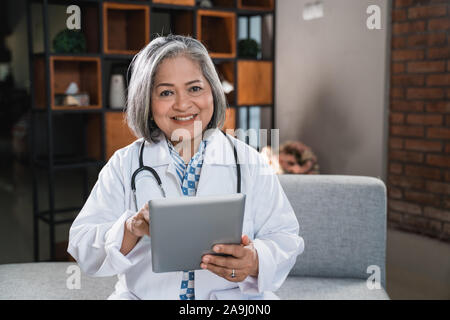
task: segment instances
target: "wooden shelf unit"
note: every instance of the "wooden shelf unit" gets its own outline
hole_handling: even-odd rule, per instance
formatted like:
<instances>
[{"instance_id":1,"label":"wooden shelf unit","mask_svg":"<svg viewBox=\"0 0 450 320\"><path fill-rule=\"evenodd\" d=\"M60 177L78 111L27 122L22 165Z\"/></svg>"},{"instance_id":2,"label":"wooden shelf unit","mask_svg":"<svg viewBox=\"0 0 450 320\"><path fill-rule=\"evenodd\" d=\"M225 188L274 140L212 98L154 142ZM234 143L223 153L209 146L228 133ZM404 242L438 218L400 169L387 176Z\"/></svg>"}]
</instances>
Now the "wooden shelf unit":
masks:
<instances>
[{"instance_id":1,"label":"wooden shelf unit","mask_svg":"<svg viewBox=\"0 0 450 320\"><path fill-rule=\"evenodd\" d=\"M237 105L269 105L273 104L273 63L270 61L262 61L238 60L237 64L238 90Z\"/></svg>"},{"instance_id":2,"label":"wooden shelf unit","mask_svg":"<svg viewBox=\"0 0 450 320\"><path fill-rule=\"evenodd\" d=\"M262 15L266 12L274 13L274 0L212 0L214 7L208 10L195 4L195 0L154 0L129 3L110 1L89 2L87 13L89 25L96 26L102 30L93 30L89 34L95 35L89 37L90 48L104 48L99 54L65 55L50 54L50 96L51 109L55 111L89 111L93 109L100 109L105 113L105 150L104 159L108 161L114 147L121 148L130 140L125 122L113 120L121 113L109 108L109 78L111 71L104 68L110 67L113 61L130 61L135 54L150 41L151 34L161 33L160 26L153 19L158 15L169 16L171 31L176 34L191 35L203 42L209 51L220 77L233 85L234 90L226 95L229 108L226 115L234 120L227 119L227 126L238 119L237 108L258 105L273 105L273 60L241 59L237 56L236 48L237 40L237 20L240 15ZM64 92L71 80L80 85L80 91L88 91L91 104L85 107L65 106L55 106L54 96ZM44 110L47 102L45 86L45 54L35 59L34 65L35 93L34 107ZM121 132L126 132L126 138L113 144L107 140L111 135L106 135L106 129L111 132L113 124ZM95 18L97 12L102 12L102 26ZM100 40L97 35L102 35L103 46L94 44L95 39ZM113 115L106 115L109 111ZM98 155L94 158L99 159Z\"/></svg>"},{"instance_id":3,"label":"wooden shelf unit","mask_svg":"<svg viewBox=\"0 0 450 320\"><path fill-rule=\"evenodd\" d=\"M236 14L232 12L199 9L197 12L197 39L201 41L207 48L211 57L214 58L232 58L236 57Z\"/></svg>"},{"instance_id":4,"label":"wooden shelf unit","mask_svg":"<svg viewBox=\"0 0 450 320\"><path fill-rule=\"evenodd\" d=\"M137 139L132 133L124 121L124 113L120 112L105 112L105 139L106 147L105 145L106 158L109 159L113 154L117 150L131 143Z\"/></svg>"}]
</instances>

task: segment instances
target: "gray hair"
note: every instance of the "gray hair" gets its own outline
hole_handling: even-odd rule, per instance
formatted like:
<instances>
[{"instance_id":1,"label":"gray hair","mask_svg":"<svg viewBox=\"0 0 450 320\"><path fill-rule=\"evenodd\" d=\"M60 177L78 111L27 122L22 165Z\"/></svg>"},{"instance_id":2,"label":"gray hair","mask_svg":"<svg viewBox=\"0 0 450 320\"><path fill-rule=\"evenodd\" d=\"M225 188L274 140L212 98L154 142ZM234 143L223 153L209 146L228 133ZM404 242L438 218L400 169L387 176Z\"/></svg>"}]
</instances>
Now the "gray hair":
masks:
<instances>
[{"instance_id":1,"label":"gray hair","mask_svg":"<svg viewBox=\"0 0 450 320\"><path fill-rule=\"evenodd\" d=\"M135 55L130 65L132 72L128 88L128 94L126 116L126 120L129 127L138 138L143 137L147 141L157 142L157 137L162 133L151 116L151 93L153 88L155 75L159 65L164 59L184 55L198 63L203 75L209 83L212 90L214 105L214 112L211 120L205 129L216 128L222 128L225 120L225 114L227 106L227 101L217 72L205 46L199 41L190 37L170 34L166 37L160 36L151 41L148 45Z\"/></svg>"}]
</instances>

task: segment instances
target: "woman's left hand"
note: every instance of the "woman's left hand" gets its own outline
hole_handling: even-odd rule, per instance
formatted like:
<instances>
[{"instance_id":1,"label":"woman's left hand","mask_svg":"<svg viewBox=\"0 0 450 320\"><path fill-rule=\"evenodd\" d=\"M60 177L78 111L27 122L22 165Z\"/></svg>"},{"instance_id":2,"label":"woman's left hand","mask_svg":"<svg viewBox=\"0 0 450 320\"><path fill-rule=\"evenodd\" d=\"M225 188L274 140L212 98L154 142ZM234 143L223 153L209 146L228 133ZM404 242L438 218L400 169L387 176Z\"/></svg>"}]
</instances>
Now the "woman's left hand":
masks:
<instances>
[{"instance_id":1,"label":"woman's left hand","mask_svg":"<svg viewBox=\"0 0 450 320\"><path fill-rule=\"evenodd\" d=\"M257 277L258 275L258 256L257 252L248 236L244 235L242 237L240 245L226 245L224 244L214 245L213 252L232 255L230 257L226 257L214 255L206 255L202 257L201 268L209 270L219 276L229 281L236 282L240 282L246 279L249 275ZM235 277L232 277L233 269Z\"/></svg>"}]
</instances>

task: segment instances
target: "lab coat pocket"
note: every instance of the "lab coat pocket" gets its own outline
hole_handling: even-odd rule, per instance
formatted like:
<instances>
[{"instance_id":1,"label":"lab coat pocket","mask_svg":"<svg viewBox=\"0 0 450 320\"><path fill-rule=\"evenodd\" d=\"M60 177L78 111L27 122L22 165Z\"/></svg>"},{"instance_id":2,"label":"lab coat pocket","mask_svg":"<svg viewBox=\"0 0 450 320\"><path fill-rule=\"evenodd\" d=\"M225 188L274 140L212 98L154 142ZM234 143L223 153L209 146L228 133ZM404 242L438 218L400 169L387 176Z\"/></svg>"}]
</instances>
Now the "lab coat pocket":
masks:
<instances>
[{"instance_id":1,"label":"lab coat pocket","mask_svg":"<svg viewBox=\"0 0 450 320\"><path fill-rule=\"evenodd\" d=\"M242 293L239 287L235 288L228 289L212 291L210 297L211 300L248 300L248 296L242 294Z\"/></svg>"}]
</instances>

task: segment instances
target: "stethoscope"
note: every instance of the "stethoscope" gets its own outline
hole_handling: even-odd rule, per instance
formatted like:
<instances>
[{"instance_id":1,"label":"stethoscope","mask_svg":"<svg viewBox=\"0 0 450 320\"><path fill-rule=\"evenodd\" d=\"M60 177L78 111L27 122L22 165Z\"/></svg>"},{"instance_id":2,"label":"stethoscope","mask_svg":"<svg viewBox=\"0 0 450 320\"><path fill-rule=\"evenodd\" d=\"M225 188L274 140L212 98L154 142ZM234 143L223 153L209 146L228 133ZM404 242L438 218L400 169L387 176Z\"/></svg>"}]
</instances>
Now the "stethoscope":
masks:
<instances>
[{"instance_id":1,"label":"stethoscope","mask_svg":"<svg viewBox=\"0 0 450 320\"><path fill-rule=\"evenodd\" d=\"M153 176L155 178L158 185L164 198L167 196L162 185L162 182L158 174L152 167L148 166L144 166L143 161L143 152L145 144L145 139L144 139L139 152L139 168L134 171L131 178L131 187L133 195L133 198L135 206L135 210L137 211L139 210L137 205L136 190L135 179L138 174L143 171L149 171ZM232 146L237 169L237 193L241 193L241 174L240 165L238 159L237 151L235 146L231 139L225 132L221 131L226 137Z\"/></svg>"}]
</instances>

